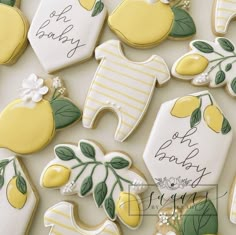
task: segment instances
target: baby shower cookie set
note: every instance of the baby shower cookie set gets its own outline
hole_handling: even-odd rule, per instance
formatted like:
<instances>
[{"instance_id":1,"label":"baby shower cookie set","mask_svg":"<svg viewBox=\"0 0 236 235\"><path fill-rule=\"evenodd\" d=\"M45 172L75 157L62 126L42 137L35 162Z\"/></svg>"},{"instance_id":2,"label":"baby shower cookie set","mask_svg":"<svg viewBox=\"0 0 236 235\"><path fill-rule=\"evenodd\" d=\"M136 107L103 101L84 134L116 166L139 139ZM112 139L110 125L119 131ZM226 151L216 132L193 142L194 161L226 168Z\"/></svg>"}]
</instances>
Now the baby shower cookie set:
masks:
<instances>
[{"instance_id":1,"label":"baby shower cookie set","mask_svg":"<svg viewBox=\"0 0 236 235\"><path fill-rule=\"evenodd\" d=\"M83 128L94 129L98 118L106 111L113 111L119 121L113 138L119 142L129 141L129 137L142 121L148 109L157 86L163 86L173 77L184 80L191 80L194 86L224 87L232 97L236 97L236 80L235 76L236 52L234 42L222 36L227 32L229 24L236 14L236 0L214 0L212 30L218 37L213 41L194 39L190 44L190 52L177 59L170 70L163 58L155 54L141 62L132 61L125 56L122 42L137 49L156 47L167 39L176 40L189 40L196 34L196 26L189 10L191 1L181 0L122 0L109 15L105 2L101 0L41 0L30 25L21 11L19 0L0 0L0 64L6 65L15 63L28 44L27 37L33 50L44 70L50 74L74 65L81 69L83 65L77 66L94 56L99 63L84 101L83 113L76 103L67 98L67 90L63 81L55 75L49 75L44 78L30 72L28 78L23 78L18 98L8 104L0 113L0 147L11 151L15 156L0 158L0 216L0 234L9 235L21 235L30 234L29 229L38 205L39 197L21 160L25 161L33 154L46 148L54 138L57 132L78 124L81 119ZM54 147L54 155L49 156L39 179L34 182L48 192L58 190L63 198L70 200L70 196L77 195L79 200L87 201L88 196L92 198L98 210L104 211L105 219L101 218L100 224L94 225L92 219L85 224L78 217L78 207L80 215L84 213L76 201L57 201L47 209L42 220L50 235L122 235L124 229L139 230L144 218L144 194L148 189L148 185L154 183L164 198L207 192L217 185L233 139L233 129L230 123L230 116L222 110L210 92L203 91L193 94L185 94L181 97L163 103L159 109L143 154L143 159L154 182L148 182L142 172L134 167L132 161L133 156L120 151L105 152L96 140L81 139L69 144L66 139ZM172 204L156 211L158 223L152 225L156 235L218 235L218 216L214 201L199 196L193 200L183 203L179 208ZM229 220L236 224L236 184L234 180L229 198ZM113 38L105 42L98 42L106 22L113 34ZM22 222L16 227L10 225L19 221Z\"/></svg>"}]
</instances>

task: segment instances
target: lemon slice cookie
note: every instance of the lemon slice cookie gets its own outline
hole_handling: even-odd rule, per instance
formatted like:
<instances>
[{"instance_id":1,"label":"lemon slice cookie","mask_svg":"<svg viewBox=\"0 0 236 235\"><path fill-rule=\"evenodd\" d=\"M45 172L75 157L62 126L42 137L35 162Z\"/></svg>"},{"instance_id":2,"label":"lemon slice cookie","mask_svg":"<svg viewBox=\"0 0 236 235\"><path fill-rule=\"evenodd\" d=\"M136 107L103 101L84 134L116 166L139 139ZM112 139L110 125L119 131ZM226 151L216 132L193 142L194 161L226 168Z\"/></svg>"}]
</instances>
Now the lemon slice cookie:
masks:
<instances>
[{"instance_id":1,"label":"lemon slice cookie","mask_svg":"<svg viewBox=\"0 0 236 235\"><path fill-rule=\"evenodd\" d=\"M0 219L3 223L0 223L0 234L20 235L24 235L28 234L30 225L37 207L38 201L38 196L34 188L31 183L22 163L15 157L11 157L9 158L5 158L0 160L0 198L1 196L0 205Z\"/></svg>"},{"instance_id":2,"label":"lemon slice cookie","mask_svg":"<svg viewBox=\"0 0 236 235\"><path fill-rule=\"evenodd\" d=\"M36 76L35 74L31 74L27 79L23 80L22 86L20 93L21 98L13 101L0 113L0 147L8 149L19 154L28 154L33 153L47 146L54 136L56 130L60 130L72 124L81 118L81 111L68 99L63 96L65 89L62 85L61 79L57 78L45 80Z\"/></svg>"},{"instance_id":3,"label":"lemon slice cookie","mask_svg":"<svg viewBox=\"0 0 236 235\"><path fill-rule=\"evenodd\" d=\"M153 127L143 155L146 165L159 189L167 198L174 194L180 195L203 191L213 188L218 184L219 177L224 165L232 140L233 132L229 122L212 96L208 91L203 91L166 102L162 105L160 109Z\"/></svg>"},{"instance_id":4,"label":"lemon slice cookie","mask_svg":"<svg viewBox=\"0 0 236 235\"><path fill-rule=\"evenodd\" d=\"M27 45L27 35L29 26L28 22L26 18L23 14L17 7L19 4L19 0L5 0L0 2L0 39L1 43L0 48L0 64L5 65L9 64L13 64L23 52Z\"/></svg>"},{"instance_id":5,"label":"lemon slice cookie","mask_svg":"<svg viewBox=\"0 0 236 235\"><path fill-rule=\"evenodd\" d=\"M40 184L43 188L54 189L60 189L60 192L64 195L73 195L78 194L78 196L83 197L92 194L97 207L103 207L109 219L114 221L118 218L125 225L131 229L137 229L142 221L142 201L138 195L147 190L147 182L136 169L131 168L132 162L129 156L120 152L113 152L105 154L98 144L88 140L80 140L78 146L66 144L57 145L54 150L56 157L45 168L41 175Z\"/></svg>"},{"instance_id":6,"label":"lemon slice cookie","mask_svg":"<svg viewBox=\"0 0 236 235\"><path fill-rule=\"evenodd\" d=\"M129 45L138 48L144 48L153 47L159 44L167 38L184 40L192 37L196 32L196 28L192 18L186 10L189 5L189 1L186 2L182 1L173 1L172 5L169 0L124 0L113 12L109 17L108 23L112 31L114 31L120 39Z\"/></svg>"}]
</instances>

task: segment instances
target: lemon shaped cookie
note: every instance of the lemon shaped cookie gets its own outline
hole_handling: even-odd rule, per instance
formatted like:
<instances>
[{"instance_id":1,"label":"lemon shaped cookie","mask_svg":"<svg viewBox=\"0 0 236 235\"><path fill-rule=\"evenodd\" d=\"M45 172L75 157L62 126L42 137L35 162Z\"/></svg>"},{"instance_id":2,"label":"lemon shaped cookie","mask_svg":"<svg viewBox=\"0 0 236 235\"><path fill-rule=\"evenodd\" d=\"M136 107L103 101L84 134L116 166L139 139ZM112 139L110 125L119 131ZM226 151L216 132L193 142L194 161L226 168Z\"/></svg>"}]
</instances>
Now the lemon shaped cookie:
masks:
<instances>
[{"instance_id":1,"label":"lemon shaped cookie","mask_svg":"<svg viewBox=\"0 0 236 235\"><path fill-rule=\"evenodd\" d=\"M28 78L24 80L22 84L21 95L21 99L18 99L12 102L4 109L0 115L0 147L8 149L19 154L29 154L40 150L48 145L54 136L56 131L64 128L72 124L81 117L81 112L71 101L63 96L65 90L62 86L61 81L57 78L53 79L52 85L50 88L46 86L44 80L33 74ZM53 94L50 96L49 90Z\"/></svg>"},{"instance_id":2,"label":"lemon shaped cookie","mask_svg":"<svg viewBox=\"0 0 236 235\"><path fill-rule=\"evenodd\" d=\"M124 0L114 11L108 19L108 23L112 31L116 33L119 38L129 45L138 48L146 48L156 46L169 37L177 39L183 39L188 38L195 34L196 30L195 25L190 15L183 9L181 3L171 6L168 1L146 0Z\"/></svg>"},{"instance_id":3,"label":"lemon shaped cookie","mask_svg":"<svg viewBox=\"0 0 236 235\"><path fill-rule=\"evenodd\" d=\"M0 64L11 64L15 62L27 46L27 34L29 26L26 18L23 14L18 8L14 7L15 1L3 1L6 3L0 3L0 43L1 41L0 50Z\"/></svg>"}]
</instances>

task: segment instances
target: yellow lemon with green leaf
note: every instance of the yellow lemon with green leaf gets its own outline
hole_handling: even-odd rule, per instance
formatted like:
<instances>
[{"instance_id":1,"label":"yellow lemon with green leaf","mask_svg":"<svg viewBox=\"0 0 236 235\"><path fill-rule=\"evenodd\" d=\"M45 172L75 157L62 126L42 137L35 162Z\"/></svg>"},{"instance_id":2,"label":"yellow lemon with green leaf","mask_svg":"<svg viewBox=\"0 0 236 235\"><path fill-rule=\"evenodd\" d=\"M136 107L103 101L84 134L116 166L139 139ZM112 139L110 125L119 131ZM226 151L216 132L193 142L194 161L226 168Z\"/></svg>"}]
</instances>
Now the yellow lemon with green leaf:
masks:
<instances>
[{"instance_id":1,"label":"yellow lemon with green leaf","mask_svg":"<svg viewBox=\"0 0 236 235\"><path fill-rule=\"evenodd\" d=\"M87 11L91 11L93 8L96 1L97 0L79 0L80 3L82 7L86 9Z\"/></svg>"},{"instance_id":2,"label":"yellow lemon with green leaf","mask_svg":"<svg viewBox=\"0 0 236 235\"><path fill-rule=\"evenodd\" d=\"M68 167L57 164L56 164L47 168L42 177L42 186L48 188L59 188L63 186L69 181L71 173L71 169L68 168Z\"/></svg>"},{"instance_id":3,"label":"yellow lemon with green leaf","mask_svg":"<svg viewBox=\"0 0 236 235\"><path fill-rule=\"evenodd\" d=\"M27 45L27 34L29 26L26 18L20 10L16 7L14 7L16 0L5 0L0 2L0 43L0 64L10 64L14 63L24 50Z\"/></svg>"},{"instance_id":4,"label":"yellow lemon with green leaf","mask_svg":"<svg viewBox=\"0 0 236 235\"><path fill-rule=\"evenodd\" d=\"M14 177L9 181L9 182L7 186L7 193L6 191L8 201L13 208L19 209L23 208L27 200L27 185L23 177L19 175Z\"/></svg>"},{"instance_id":5,"label":"yellow lemon with green leaf","mask_svg":"<svg viewBox=\"0 0 236 235\"><path fill-rule=\"evenodd\" d=\"M119 198L116 204L116 212L120 220L126 225L131 228L136 228L140 225L141 221L141 210L139 201L137 195L126 192L121 192L119 196Z\"/></svg>"},{"instance_id":6,"label":"yellow lemon with green leaf","mask_svg":"<svg viewBox=\"0 0 236 235\"><path fill-rule=\"evenodd\" d=\"M222 125L224 120L224 117L222 113L218 108L218 107L214 105L210 105L208 106L207 106L204 112L204 117L205 121L209 127L210 128L217 133L220 133L222 129Z\"/></svg>"},{"instance_id":7,"label":"yellow lemon with green leaf","mask_svg":"<svg viewBox=\"0 0 236 235\"><path fill-rule=\"evenodd\" d=\"M176 72L181 75L190 76L192 76L197 75L203 73L206 69L208 67L209 63L208 59L201 55L194 53L196 54L190 54L183 57L178 63L176 67Z\"/></svg>"},{"instance_id":8,"label":"yellow lemon with green leaf","mask_svg":"<svg viewBox=\"0 0 236 235\"><path fill-rule=\"evenodd\" d=\"M186 96L177 100L174 105L171 111L171 115L179 118L183 118L191 116L193 112L194 111L198 108L199 108L201 104L201 100L199 97L191 96Z\"/></svg>"}]
</instances>

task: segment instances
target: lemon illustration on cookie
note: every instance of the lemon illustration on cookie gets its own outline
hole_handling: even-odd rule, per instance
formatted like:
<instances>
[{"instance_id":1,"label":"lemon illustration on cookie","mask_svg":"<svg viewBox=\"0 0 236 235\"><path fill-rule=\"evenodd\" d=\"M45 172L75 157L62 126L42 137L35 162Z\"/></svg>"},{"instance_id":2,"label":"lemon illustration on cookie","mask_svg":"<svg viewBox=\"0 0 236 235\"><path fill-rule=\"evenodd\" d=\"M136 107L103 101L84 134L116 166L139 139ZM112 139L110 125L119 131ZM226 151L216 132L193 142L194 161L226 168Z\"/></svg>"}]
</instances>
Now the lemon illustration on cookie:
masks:
<instances>
[{"instance_id":1,"label":"lemon illustration on cookie","mask_svg":"<svg viewBox=\"0 0 236 235\"><path fill-rule=\"evenodd\" d=\"M196 33L196 28L192 18L185 9L182 8L186 6L181 1L177 1L176 5L170 5L170 1L166 0L124 0L114 11L111 15L108 20L109 25L112 31L113 31L126 43L131 46L138 48L146 48L156 46L169 37L169 38L180 39L184 39L188 38L192 36Z\"/></svg>"},{"instance_id":2,"label":"lemon illustration on cookie","mask_svg":"<svg viewBox=\"0 0 236 235\"><path fill-rule=\"evenodd\" d=\"M103 11L104 7L104 2L103 4L102 0L79 0L80 5L86 10L88 11L92 11L92 17L94 17L98 15Z\"/></svg>"},{"instance_id":3,"label":"lemon illustration on cookie","mask_svg":"<svg viewBox=\"0 0 236 235\"><path fill-rule=\"evenodd\" d=\"M81 7L82 5L86 10L91 11L93 8L96 1L97 0L80 0Z\"/></svg>"},{"instance_id":4,"label":"lemon illustration on cookie","mask_svg":"<svg viewBox=\"0 0 236 235\"><path fill-rule=\"evenodd\" d=\"M0 114L0 147L6 148L18 154L29 154L38 151L47 145L48 145L54 136L56 130L64 128L70 125L81 118L81 112L71 101L63 97L61 97L64 92L64 88L61 87L60 81L56 78L53 87L54 91L52 97L48 100L43 98L49 91L48 87L44 85L43 79L37 77L37 76L33 74L28 78L23 81L21 92L21 99L18 99L10 103Z\"/></svg>"},{"instance_id":5,"label":"lemon illustration on cookie","mask_svg":"<svg viewBox=\"0 0 236 235\"><path fill-rule=\"evenodd\" d=\"M0 64L11 64L15 62L27 46L27 36L29 25L27 20L23 14L18 8L14 6L17 0L5 0L0 2L0 42L1 40L0 49Z\"/></svg>"}]
</instances>

